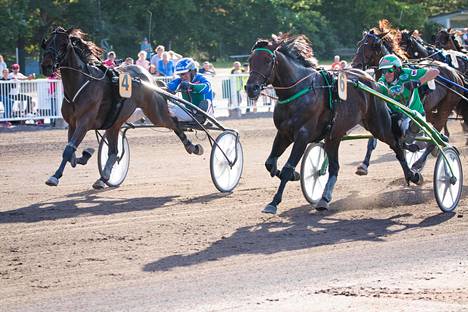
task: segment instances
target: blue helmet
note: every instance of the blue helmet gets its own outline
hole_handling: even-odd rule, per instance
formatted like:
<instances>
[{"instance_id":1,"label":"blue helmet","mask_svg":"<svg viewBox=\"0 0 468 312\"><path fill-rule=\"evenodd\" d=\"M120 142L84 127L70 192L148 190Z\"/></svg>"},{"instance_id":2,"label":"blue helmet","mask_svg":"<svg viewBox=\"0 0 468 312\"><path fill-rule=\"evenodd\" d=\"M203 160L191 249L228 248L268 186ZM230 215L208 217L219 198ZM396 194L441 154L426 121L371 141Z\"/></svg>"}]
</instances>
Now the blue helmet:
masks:
<instances>
[{"instance_id":1,"label":"blue helmet","mask_svg":"<svg viewBox=\"0 0 468 312\"><path fill-rule=\"evenodd\" d=\"M197 70L197 67L194 60L191 58L181 58L177 63L175 69L175 74L179 75L193 70Z\"/></svg>"}]
</instances>

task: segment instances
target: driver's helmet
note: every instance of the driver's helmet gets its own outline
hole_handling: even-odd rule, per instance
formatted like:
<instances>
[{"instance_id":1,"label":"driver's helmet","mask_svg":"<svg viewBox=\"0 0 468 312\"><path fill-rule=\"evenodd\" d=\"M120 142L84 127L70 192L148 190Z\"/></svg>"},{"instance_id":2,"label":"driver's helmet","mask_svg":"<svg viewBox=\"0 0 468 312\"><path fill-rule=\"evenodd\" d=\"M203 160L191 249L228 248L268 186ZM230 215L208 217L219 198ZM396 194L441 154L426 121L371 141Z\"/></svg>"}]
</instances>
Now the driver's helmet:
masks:
<instances>
[{"instance_id":1,"label":"driver's helmet","mask_svg":"<svg viewBox=\"0 0 468 312\"><path fill-rule=\"evenodd\" d=\"M177 63L175 69L175 74L179 75L190 71L196 71L197 69L197 67L195 61L191 58L181 58Z\"/></svg>"},{"instance_id":2,"label":"driver's helmet","mask_svg":"<svg viewBox=\"0 0 468 312\"><path fill-rule=\"evenodd\" d=\"M380 70L387 69L395 67L397 68L401 68L402 67L402 63L400 59L395 55L393 54L389 54L391 55L386 55L380 59L378 69Z\"/></svg>"}]
</instances>

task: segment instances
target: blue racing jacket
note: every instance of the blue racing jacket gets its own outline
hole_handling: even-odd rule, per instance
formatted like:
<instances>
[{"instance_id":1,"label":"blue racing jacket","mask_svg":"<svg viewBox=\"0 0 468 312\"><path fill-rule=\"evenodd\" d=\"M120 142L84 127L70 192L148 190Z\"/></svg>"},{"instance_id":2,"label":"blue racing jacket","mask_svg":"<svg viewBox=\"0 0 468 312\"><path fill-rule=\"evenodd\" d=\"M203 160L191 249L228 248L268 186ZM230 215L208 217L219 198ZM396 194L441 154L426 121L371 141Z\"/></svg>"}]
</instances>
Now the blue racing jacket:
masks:
<instances>
[{"instance_id":1,"label":"blue racing jacket","mask_svg":"<svg viewBox=\"0 0 468 312\"><path fill-rule=\"evenodd\" d=\"M213 98L213 92L211 87L211 83L201 74L196 74L190 83L190 86L188 90L181 90L182 98L201 108L199 103L204 100L209 100L207 101L212 102ZM176 92L177 91L182 80L181 78L177 78L168 83L168 90L172 92Z\"/></svg>"}]
</instances>

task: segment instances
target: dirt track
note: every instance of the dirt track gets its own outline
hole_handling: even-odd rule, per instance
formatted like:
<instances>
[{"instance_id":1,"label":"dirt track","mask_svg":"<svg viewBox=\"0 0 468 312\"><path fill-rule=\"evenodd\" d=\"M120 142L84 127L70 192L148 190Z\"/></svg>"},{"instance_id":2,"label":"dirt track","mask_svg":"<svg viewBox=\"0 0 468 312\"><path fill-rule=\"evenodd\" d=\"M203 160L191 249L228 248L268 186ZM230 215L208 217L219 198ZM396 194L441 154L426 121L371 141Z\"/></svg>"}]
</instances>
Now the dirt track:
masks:
<instances>
[{"instance_id":1,"label":"dirt track","mask_svg":"<svg viewBox=\"0 0 468 312\"><path fill-rule=\"evenodd\" d=\"M95 191L90 188L98 176L95 155L88 167L67 168L57 188L48 187L43 183L59 164L66 137L66 130L32 131L1 131L0 140L0 311L213 311L224 310L247 311L297 310L328 311L468 311L468 210L465 196L454 214L441 214L435 202L432 187L433 158L423 171L426 183L421 187L404 187L401 170L389 149L381 143L378 147L367 177L357 177L353 170L364 154L365 141L343 142L340 152L341 169L331 210L319 214L303 199L298 182L288 184L278 216L270 217L260 212L273 196L279 180L270 178L263 165L275 134L271 117L224 122L241 131L245 159L243 179L233 194L224 195L217 192L209 177L209 152L201 157L187 155L174 134L146 129L130 131L131 159L129 175L121 188ZM459 124L453 122L450 127L455 145L461 148L464 168L468 168ZM97 146L93 133L89 133L81 147ZM201 141L207 151L209 142Z\"/></svg>"}]
</instances>

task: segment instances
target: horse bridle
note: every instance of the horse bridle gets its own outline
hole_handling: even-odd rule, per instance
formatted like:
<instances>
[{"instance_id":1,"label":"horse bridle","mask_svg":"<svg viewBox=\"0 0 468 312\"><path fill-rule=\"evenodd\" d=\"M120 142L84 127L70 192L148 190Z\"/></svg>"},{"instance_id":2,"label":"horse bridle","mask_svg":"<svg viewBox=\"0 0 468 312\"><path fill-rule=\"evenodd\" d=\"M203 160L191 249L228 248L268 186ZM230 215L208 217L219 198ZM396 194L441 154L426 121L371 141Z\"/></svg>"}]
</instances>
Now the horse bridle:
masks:
<instances>
[{"instance_id":1,"label":"horse bridle","mask_svg":"<svg viewBox=\"0 0 468 312\"><path fill-rule=\"evenodd\" d=\"M387 48L383 42L382 38L370 32L365 34L365 37L369 36L375 40L376 40L376 44L380 45L380 51L377 50L375 49L371 49L371 52L376 56L378 56L379 51L384 55L390 54L389 50ZM363 38L363 42L358 46L358 53L361 48L362 48L361 59L363 67L363 70L366 70L368 66L367 64L367 60L365 58L365 49L369 44L366 39L367 38Z\"/></svg>"},{"instance_id":2,"label":"horse bridle","mask_svg":"<svg viewBox=\"0 0 468 312\"><path fill-rule=\"evenodd\" d=\"M262 51L266 52L271 56L272 60L272 64L270 72L271 73L267 76L259 71L252 70L251 69L250 74L255 74L259 76L264 80L260 85L261 90L264 90L268 84L268 82L272 77L276 63L276 48L273 52L269 49L265 48L256 48L252 50L252 54L253 53L257 51Z\"/></svg>"},{"instance_id":3,"label":"horse bridle","mask_svg":"<svg viewBox=\"0 0 468 312\"><path fill-rule=\"evenodd\" d=\"M67 38L67 47L71 45L71 41L67 32L59 30L56 30L52 32L53 38L53 45L50 45L46 48L44 48L45 52L44 54L50 53L54 56L53 59L54 59L53 68L57 69L64 58L66 53L66 49L58 49L56 43L57 35L65 35ZM45 45L45 41L44 39L44 43Z\"/></svg>"}]
</instances>

